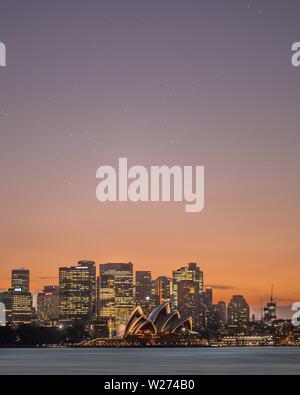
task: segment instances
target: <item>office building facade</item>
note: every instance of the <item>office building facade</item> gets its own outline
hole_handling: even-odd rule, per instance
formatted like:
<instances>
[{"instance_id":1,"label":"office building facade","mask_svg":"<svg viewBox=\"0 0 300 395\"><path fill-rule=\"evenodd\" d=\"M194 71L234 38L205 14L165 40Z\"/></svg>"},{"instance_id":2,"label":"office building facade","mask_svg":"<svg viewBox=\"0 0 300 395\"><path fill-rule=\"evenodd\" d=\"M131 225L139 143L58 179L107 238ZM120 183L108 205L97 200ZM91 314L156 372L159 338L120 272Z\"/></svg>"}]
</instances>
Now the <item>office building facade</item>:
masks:
<instances>
[{"instance_id":1,"label":"office building facade","mask_svg":"<svg viewBox=\"0 0 300 395\"><path fill-rule=\"evenodd\" d=\"M172 303L174 308L178 308L178 284L182 281L191 281L195 282L196 292L198 295L202 293L204 288L204 278L203 273L197 265L196 263L189 263L188 267L183 267L173 272L173 288Z\"/></svg>"},{"instance_id":2,"label":"office building facade","mask_svg":"<svg viewBox=\"0 0 300 395\"><path fill-rule=\"evenodd\" d=\"M146 315L150 314L152 310L153 304L152 281L151 272L147 271L138 271L136 272L135 281L135 295L136 305L141 307Z\"/></svg>"},{"instance_id":3,"label":"office building facade","mask_svg":"<svg viewBox=\"0 0 300 395\"><path fill-rule=\"evenodd\" d=\"M248 323L249 323L250 319L250 309L248 304L244 297L240 295L237 295L233 296L228 306L228 310L227 314L228 324L230 326L238 327L242 327Z\"/></svg>"},{"instance_id":4,"label":"office building facade","mask_svg":"<svg viewBox=\"0 0 300 395\"><path fill-rule=\"evenodd\" d=\"M129 318L135 304L134 295L133 272L133 265L130 263L109 263L100 265L100 274L98 282L98 297L99 319L108 322L110 335L117 331L119 327L126 324Z\"/></svg>"},{"instance_id":5,"label":"office building facade","mask_svg":"<svg viewBox=\"0 0 300 395\"><path fill-rule=\"evenodd\" d=\"M77 322L82 322L91 320L94 318L96 310L96 267L94 262L86 261L80 261L77 266L60 268L59 273L59 318L61 322L68 325Z\"/></svg>"},{"instance_id":6,"label":"office building facade","mask_svg":"<svg viewBox=\"0 0 300 395\"><path fill-rule=\"evenodd\" d=\"M46 286L43 291L37 295L37 321L39 325L44 326L54 326L58 324L59 318L59 287L55 286Z\"/></svg>"}]
</instances>

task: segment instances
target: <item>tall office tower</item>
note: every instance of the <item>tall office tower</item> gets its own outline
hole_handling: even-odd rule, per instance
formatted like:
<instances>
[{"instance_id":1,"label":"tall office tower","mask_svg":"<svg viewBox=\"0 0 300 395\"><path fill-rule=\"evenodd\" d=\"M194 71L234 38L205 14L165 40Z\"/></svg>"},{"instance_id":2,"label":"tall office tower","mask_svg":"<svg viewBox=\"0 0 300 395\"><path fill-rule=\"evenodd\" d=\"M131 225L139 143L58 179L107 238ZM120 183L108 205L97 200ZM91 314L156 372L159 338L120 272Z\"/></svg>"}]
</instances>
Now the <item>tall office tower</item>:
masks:
<instances>
[{"instance_id":1,"label":"tall office tower","mask_svg":"<svg viewBox=\"0 0 300 395\"><path fill-rule=\"evenodd\" d=\"M193 280L183 280L178 283L178 309L181 315L185 317L191 316L193 319L194 325L197 326L198 312L198 299L199 295L198 288L198 284Z\"/></svg>"},{"instance_id":2,"label":"tall office tower","mask_svg":"<svg viewBox=\"0 0 300 395\"><path fill-rule=\"evenodd\" d=\"M27 325L32 323L33 301L32 294L24 291L20 288L13 288L11 291L11 321L15 326L23 325Z\"/></svg>"},{"instance_id":3,"label":"tall office tower","mask_svg":"<svg viewBox=\"0 0 300 395\"><path fill-rule=\"evenodd\" d=\"M265 321L270 323L277 320L277 305L274 301L273 294L273 285L272 287L271 296L270 301L264 309L264 319Z\"/></svg>"},{"instance_id":4,"label":"tall office tower","mask_svg":"<svg viewBox=\"0 0 300 395\"><path fill-rule=\"evenodd\" d=\"M200 301L198 307L199 312L198 313L197 322L193 324L196 330L196 331L205 329L208 327L209 319L209 315L210 317L209 311L203 301L202 295L200 295Z\"/></svg>"},{"instance_id":5,"label":"tall office tower","mask_svg":"<svg viewBox=\"0 0 300 395\"><path fill-rule=\"evenodd\" d=\"M78 266L59 268L59 317L61 322L67 325L76 322L84 322L93 319L95 314L95 300L96 268L94 262L88 262L84 261L79 263Z\"/></svg>"},{"instance_id":6,"label":"tall office tower","mask_svg":"<svg viewBox=\"0 0 300 395\"><path fill-rule=\"evenodd\" d=\"M39 325L44 326L53 326L57 324L59 320L59 287L55 286L46 286L43 291L37 295L37 321Z\"/></svg>"},{"instance_id":7,"label":"tall office tower","mask_svg":"<svg viewBox=\"0 0 300 395\"><path fill-rule=\"evenodd\" d=\"M97 316L97 280L96 269L96 265L94 261L79 261L78 264L79 267L84 267L88 268L89 272L90 280L89 285L90 283L90 303L91 317L94 318Z\"/></svg>"},{"instance_id":8,"label":"tall office tower","mask_svg":"<svg viewBox=\"0 0 300 395\"><path fill-rule=\"evenodd\" d=\"M169 278L165 276L161 276L152 282L152 291L153 299L155 302L156 306L168 301L171 301L172 285L172 280Z\"/></svg>"},{"instance_id":9,"label":"tall office tower","mask_svg":"<svg viewBox=\"0 0 300 395\"><path fill-rule=\"evenodd\" d=\"M136 274L135 289L135 293L136 305L141 307L143 311L147 316L151 313L153 305L152 300L153 296L152 295L152 281L151 272L147 271L137 271Z\"/></svg>"},{"instance_id":10,"label":"tall office tower","mask_svg":"<svg viewBox=\"0 0 300 395\"><path fill-rule=\"evenodd\" d=\"M109 263L100 265L100 273L98 285L98 295L99 319L109 323L109 327L110 335L118 330L120 326L126 324L131 314L134 306L133 264L129 263Z\"/></svg>"},{"instance_id":11,"label":"tall office tower","mask_svg":"<svg viewBox=\"0 0 300 395\"><path fill-rule=\"evenodd\" d=\"M200 313L200 317L199 322L201 323L200 327L204 326L206 328L212 328L212 329L216 327L215 320L215 305L213 305L213 292L211 288L206 288L204 292L201 294L199 299L200 301L200 305L199 309Z\"/></svg>"},{"instance_id":12,"label":"tall office tower","mask_svg":"<svg viewBox=\"0 0 300 395\"><path fill-rule=\"evenodd\" d=\"M206 288L204 292L203 293L203 302L208 308L212 306L213 304L213 290L210 288Z\"/></svg>"},{"instance_id":13,"label":"tall office tower","mask_svg":"<svg viewBox=\"0 0 300 395\"><path fill-rule=\"evenodd\" d=\"M223 327L225 327L227 323L227 307L225 302L223 301L219 301L215 308L215 320L218 328Z\"/></svg>"},{"instance_id":14,"label":"tall office tower","mask_svg":"<svg viewBox=\"0 0 300 395\"><path fill-rule=\"evenodd\" d=\"M11 283L12 287L9 291L11 294L11 322L15 325L26 325L32 323L33 300L32 295L30 292L30 271L22 268L23 269L16 269L12 271Z\"/></svg>"},{"instance_id":15,"label":"tall office tower","mask_svg":"<svg viewBox=\"0 0 300 395\"><path fill-rule=\"evenodd\" d=\"M227 312L226 303L224 302L220 302L217 304L212 304L209 313L207 327L210 329L215 330L226 327L227 321Z\"/></svg>"},{"instance_id":16,"label":"tall office tower","mask_svg":"<svg viewBox=\"0 0 300 395\"><path fill-rule=\"evenodd\" d=\"M227 316L228 321L228 325L237 327L241 327L248 323L250 320L250 309L248 304L244 297L239 295L234 295L236 296L233 296L229 305L228 306L228 312Z\"/></svg>"},{"instance_id":17,"label":"tall office tower","mask_svg":"<svg viewBox=\"0 0 300 395\"><path fill-rule=\"evenodd\" d=\"M189 263L188 267L183 267L173 272L173 288L172 303L174 308L178 308L178 285L180 281L189 280L191 280L195 282L196 286L196 293L200 295L203 291L203 273L197 265L196 263Z\"/></svg>"},{"instance_id":18,"label":"tall office tower","mask_svg":"<svg viewBox=\"0 0 300 395\"><path fill-rule=\"evenodd\" d=\"M11 284L13 289L19 289L23 291L21 292L29 292L30 290L30 274L29 270L25 269L21 268L23 269L16 269L12 271L12 280Z\"/></svg>"}]
</instances>

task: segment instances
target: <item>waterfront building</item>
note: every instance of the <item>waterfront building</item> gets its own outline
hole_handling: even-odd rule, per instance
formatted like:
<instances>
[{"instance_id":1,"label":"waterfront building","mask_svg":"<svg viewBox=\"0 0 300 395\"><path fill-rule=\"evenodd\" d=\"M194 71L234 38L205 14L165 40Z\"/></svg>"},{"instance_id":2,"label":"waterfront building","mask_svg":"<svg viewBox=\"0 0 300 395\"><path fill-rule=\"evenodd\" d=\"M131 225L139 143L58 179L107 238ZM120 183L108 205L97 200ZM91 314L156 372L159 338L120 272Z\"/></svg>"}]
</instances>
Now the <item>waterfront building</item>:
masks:
<instances>
[{"instance_id":1,"label":"waterfront building","mask_svg":"<svg viewBox=\"0 0 300 395\"><path fill-rule=\"evenodd\" d=\"M126 325L124 335L125 338L131 337L142 338L159 338L165 336L170 336L174 335L183 336L187 336L193 334L192 329L192 318L188 316L181 316L181 314L178 310L174 311L171 311L171 307L169 302L165 302L153 310L147 319L140 306L136 307L131 314Z\"/></svg>"}]
</instances>

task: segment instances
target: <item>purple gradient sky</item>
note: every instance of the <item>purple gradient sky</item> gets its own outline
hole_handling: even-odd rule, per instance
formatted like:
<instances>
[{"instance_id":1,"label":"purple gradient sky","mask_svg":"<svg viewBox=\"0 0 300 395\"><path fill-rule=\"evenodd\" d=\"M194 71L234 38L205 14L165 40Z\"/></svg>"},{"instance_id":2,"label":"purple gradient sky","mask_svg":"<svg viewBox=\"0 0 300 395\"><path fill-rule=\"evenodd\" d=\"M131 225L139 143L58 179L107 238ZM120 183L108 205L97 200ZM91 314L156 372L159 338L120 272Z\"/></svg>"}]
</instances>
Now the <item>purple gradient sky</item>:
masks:
<instances>
[{"instance_id":1,"label":"purple gradient sky","mask_svg":"<svg viewBox=\"0 0 300 395\"><path fill-rule=\"evenodd\" d=\"M56 282L57 266L75 263L80 258L102 261L134 261L137 269L151 269L154 275L166 274L190 261L198 261L205 271L207 283L216 284L216 297L227 299L234 293L244 293L253 305L259 305L261 296L266 299L273 281L279 302L286 304L299 300L300 251L299 244L299 189L300 139L299 126L300 70L291 66L291 44L300 40L300 1L248 0L186 0L32 1L1 0L0 9L0 40L7 45L8 67L0 70L0 178L1 182L0 273L0 289L9 286L9 270L15 266L26 266L32 269L33 290L39 290L46 282ZM120 156L127 156L131 164L204 164L206 168L206 210L200 215L186 215L182 205L100 205L95 198L97 166L115 163Z\"/></svg>"}]
</instances>

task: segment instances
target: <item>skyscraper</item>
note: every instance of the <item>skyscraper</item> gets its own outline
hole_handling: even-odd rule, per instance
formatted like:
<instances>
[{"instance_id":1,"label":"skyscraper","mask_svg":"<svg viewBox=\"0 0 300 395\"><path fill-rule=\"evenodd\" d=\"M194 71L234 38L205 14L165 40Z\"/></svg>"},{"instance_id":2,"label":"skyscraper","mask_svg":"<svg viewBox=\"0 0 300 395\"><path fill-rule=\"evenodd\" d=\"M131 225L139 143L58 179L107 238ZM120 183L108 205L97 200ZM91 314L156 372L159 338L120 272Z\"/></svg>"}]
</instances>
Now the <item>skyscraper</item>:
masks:
<instances>
[{"instance_id":1,"label":"skyscraper","mask_svg":"<svg viewBox=\"0 0 300 395\"><path fill-rule=\"evenodd\" d=\"M96 276L96 268L94 262L86 261L81 261L77 266L59 268L59 311L60 321L66 324L69 324L80 321L87 321L94 318L95 312L95 298Z\"/></svg>"},{"instance_id":2,"label":"skyscraper","mask_svg":"<svg viewBox=\"0 0 300 395\"><path fill-rule=\"evenodd\" d=\"M11 293L11 322L15 325L31 324L32 320L33 306L33 300L32 295L30 292L30 270L21 268L23 269L16 269L12 271L11 284L12 288L8 291Z\"/></svg>"},{"instance_id":3,"label":"skyscraper","mask_svg":"<svg viewBox=\"0 0 300 395\"><path fill-rule=\"evenodd\" d=\"M30 290L30 271L27 269L21 268L23 269L16 269L12 270L12 278L11 285L13 289L19 289L23 292L29 292Z\"/></svg>"},{"instance_id":4,"label":"skyscraper","mask_svg":"<svg viewBox=\"0 0 300 395\"><path fill-rule=\"evenodd\" d=\"M198 284L193 280L183 280L178 283L178 309L183 316L191 316L194 323L197 318L197 312L198 314L197 308L199 299Z\"/></svg>"},{"instance_id":5,"label":"skyscraper","mask_svg":"<svg viewBox=\"0 0 300 395\"><path fill-rule=\"evenodd\" d=\"M153 300L152 289L152 281L151 272L147 271L136 271L135 291L136 305L142 307L142 309L147 316L151 313L153 305L152 298Z\"/></svg>"},{"instance_id":6,"label":"skyscraper","mask_svg":"<svg viewBox=\"0 0 300 395\"><path fill-rule=\"evenodd\" d=\"M211 313L209 316L208 323L208 327L212 329L219 329L225 327L227 323L227 314L226 303L222 301L215 304L213 304L211 309Z\"/></svg>"},{"instance_id":7,"label":"skyscraper","mask_svg":"<svg viewBox=\"0 0 300 395\"><path fill-rule=\"evenodd\" d=\"M213 296L213 292L211 288L206 288L204 292L200 295L199 300L200 300L199 305L199 316L195 318L199 321L199 328L206 328L213 327L214 325L214 313Z\"/></svg>"},{"instance_id":8,"label":"skyscraper","mask_svg":"<svg viewBox=\"0 0 300 395\"><path fill-rule=\"evenodd\" d=\"M91 317L96 317L97 313L97 308L96 310L97 302L97 280L96 269L96 265L94 261L88 261L84 260L78 262L78 266L87 268L89 272L89 277L90 297L90 313Z\"/></svg>"},{"instance_id":9,"label":"skyscraper","mask_svg":"<svg viewBox=\"0 0 300 395\"><path fill-rule=\"evenodd\" d=\"M198 295L202 293L203 291L203 273L197 265L196 263L189 263L188 267L183 267L173 272L173 300L172 300L174 308L178 308L178 285L180 281L191 280L195 282L196 289L195 291Z\"/></svg>"},{"instance_id":10,"label":"skyscraper","mask_svg":"<svg viewBox=\"0 0 300 395\"><path fill-rule=\"evenodd\" d=\"M153 299L155 302L156 306L157 306L165 302L171 301L172 287L172 280L169 278L165 276L161 276L152 282L152 289Z\"/></svg>"},{"instance_id":11,"label":"skyscraper","mask_svg":"<svg viewBox=\"0 0 300 395\"><path fill-rule=\"evenodd\" d=\"M220 327L226 326L227 322L227 310L226 303L223 301L221 301L217 303L215 312L216 322L219 328Z\"/></svg>"},{"instance_id":12,"label":"skyscraper","mask_svg":"<svg viewBox=\"0 0 300 395\"><path fill-rule=\"evenodd\" d=\"M125 325L134 307L134 296L133 273L133 265L130 263L109 263L100 265L100 274L98 283L99 285L99 319L109 322L110 333L117 331L120 325Z\"/></svg>"},{"instance_id":13,"label":"skyscraper","mask_svg":"<svg viewBox=\"0 0 300 395\"><path fill-rule=\"evenodd\" d=\"M213 292L212 288L207 287L203 293L203 303L210 309L213 304Z\"/></svg>"},{"instance_id":14,"label":"skyscraper","mask_svg":"<svg viewBox=\"0 0 300 395\"><path fill-rule=\"evenodd\" d=\"M14 325L28 325L32 323L33 301L32 294L24 291L20 288L13 288L12 291L11 319L11 321Z\"/></svg>"},{"instance_id":15,"label":"skyscraper","mask_svg":"<svg viewBox=\"0 0 300 395\"><path fill-rule=\"evenodd\" d=\"M55 286L46 286L43 291L37 295L37 320L39 325L44 326L50 326L54 325L58 322L59 318L59 287Z\"/></svg>"},{"instance_id":16,"label":"skyscraper","mask_svg":"<svg viewBox=\"0 0 300 395\"><path fill-rule=\"evenodd\" d=\"M248 304L244 297L240 295L236 295L234 296L233 296L229 305L228 306L228 325L237 327L241 327L248 323L250 320L250 309Z\"/></svg>"}]
</instances>

